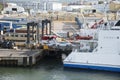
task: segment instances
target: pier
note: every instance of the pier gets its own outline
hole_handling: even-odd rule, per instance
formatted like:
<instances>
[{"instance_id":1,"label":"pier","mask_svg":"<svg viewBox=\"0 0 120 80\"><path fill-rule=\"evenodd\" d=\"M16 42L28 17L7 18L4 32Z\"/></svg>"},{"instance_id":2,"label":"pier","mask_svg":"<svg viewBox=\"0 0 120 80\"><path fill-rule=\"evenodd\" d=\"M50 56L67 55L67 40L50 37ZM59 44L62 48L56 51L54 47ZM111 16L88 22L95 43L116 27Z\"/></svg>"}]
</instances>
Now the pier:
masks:
<instances>
[{"instance_id":1,"label":"pier","mask_svg":"<svg viewBox=\"0 0 120 80\"><path fill-rule=\"evenodd\" d=\"M40 60L46 56L52 56L62 59L62 56L63 54L67 56L71 51L71 49L66 50L68 49L21 49L17 50L11 49L0 49L0 66L10 66L8 67L13 66L28 67L36 65Z\"/></svg>"},{"instance_id":2,"label":"pier","mask_svg":"<svg viewBox=\"0 0 120 80\"><path fill-rule=\"evenodd\" d=\"M67 56L72 50L71 49L67 50L66 48L65 50L59 49L54 50L56 49L50 49L48 50L43 50L43 55L46 56L54 56L62 59L62 56L63 54Z\"/></svg>"},{"instance_id":3,"label":"pier","mask_svg":"<svg viewBox=\"0 0 120 80\"><path fill-rule=\"evenodd\" d=\"M20 50L6 49L0 49L0 65L3 66L25 66L23 67L31 66L35 65L42 57L42 50L32 50L26 49Z\"/></svg>"}]
</instances>

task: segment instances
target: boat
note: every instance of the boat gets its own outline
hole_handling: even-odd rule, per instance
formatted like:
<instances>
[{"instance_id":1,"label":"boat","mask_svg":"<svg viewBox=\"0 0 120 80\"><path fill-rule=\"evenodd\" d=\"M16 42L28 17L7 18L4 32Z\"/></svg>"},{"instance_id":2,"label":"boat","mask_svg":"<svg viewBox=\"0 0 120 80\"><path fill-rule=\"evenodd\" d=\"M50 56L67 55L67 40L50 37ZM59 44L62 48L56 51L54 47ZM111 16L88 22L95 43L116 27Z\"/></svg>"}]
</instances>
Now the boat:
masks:
<instances>
[{"instance_id":1,"label":"boat","mask_svg":"<svg viewBox=\"0 0 120 80\"><path fill-rule=\"evenodd\" d=\"M93 51L86 50L88 51L81 51L80 49L81 47L77 48L79 49L75 49L63 60L63 64L65 68L81 68L85 69L100 70L107 71L120 72L120 24L115 26L113 26L107 29L103 29L103 28L98 30L98 40L96 41L93 40L93 42L96 44L91 46L94 46L92 50ZM87 40L86 42L92 42L91 40ZM120 20L116 23L116 24L120 23L120 21Z\"/></svg>"}]
</instances>

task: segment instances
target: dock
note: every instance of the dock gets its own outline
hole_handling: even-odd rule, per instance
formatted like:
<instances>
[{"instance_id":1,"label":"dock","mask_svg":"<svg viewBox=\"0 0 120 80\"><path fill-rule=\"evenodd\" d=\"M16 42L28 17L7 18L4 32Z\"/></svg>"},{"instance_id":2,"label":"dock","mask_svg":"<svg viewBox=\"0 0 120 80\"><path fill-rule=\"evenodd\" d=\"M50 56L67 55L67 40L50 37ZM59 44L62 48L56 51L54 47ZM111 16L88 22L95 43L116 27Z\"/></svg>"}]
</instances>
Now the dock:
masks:
<instances>
[{"instance_id":1,"label":"dock","mask_svg":"<svg viewBox=\"0 0 120 80\"><path fill-rule=\"evenodd\" d=\"M21 50L7 49L0 49L0 65L3 66L24 66L22 67L32 66L36 64L42 57L42 50L35 50L25 49Z\"/></svg>"}]
</instances>

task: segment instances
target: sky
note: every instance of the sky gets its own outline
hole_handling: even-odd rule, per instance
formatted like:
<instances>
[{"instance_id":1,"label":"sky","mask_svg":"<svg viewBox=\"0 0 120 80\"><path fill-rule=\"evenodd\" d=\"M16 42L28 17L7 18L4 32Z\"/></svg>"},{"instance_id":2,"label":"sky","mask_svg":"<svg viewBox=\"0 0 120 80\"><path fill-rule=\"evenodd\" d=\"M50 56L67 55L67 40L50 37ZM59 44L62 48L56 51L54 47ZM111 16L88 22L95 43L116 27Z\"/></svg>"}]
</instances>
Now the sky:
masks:
<instances>
[{"instance_id":1,"label":"sky","mask_svg":"<svg viewBox=\"0 0 120 80\"><path fill-rule=\"evenodd\" d=\"M70 2L79 1L77 0L57 0L55 1L66 2ZM32 1L30 0L3 0L5 1ZM41 1L39 0L33 0L36 1ZM1 2L2 0L0 0Z\"/></svg>"},{"instance_id":2,"label":"sky","mask_svg":"<svg viewBox=\"0 0 120 80\"><path fill-rule=\"evenodd\" d=\"M80 1L80 0L56 0L56 1L60 1L60 2L76 2L76 1ZM5 2L5 1L32 1L32 0L0 0L0 1L4 1ZM97 0L88 0L88 1L97 1ZM40 0L33 0L33 1L40 1ZM83 0L83 1L87 1L87 0ZM45 1L45 0L42 1ZM117 1L120 1L120 0ZM54 0L55 1L55 0ZM106 0L105 0L106 1Z\"/></svg>"}]
</instances>

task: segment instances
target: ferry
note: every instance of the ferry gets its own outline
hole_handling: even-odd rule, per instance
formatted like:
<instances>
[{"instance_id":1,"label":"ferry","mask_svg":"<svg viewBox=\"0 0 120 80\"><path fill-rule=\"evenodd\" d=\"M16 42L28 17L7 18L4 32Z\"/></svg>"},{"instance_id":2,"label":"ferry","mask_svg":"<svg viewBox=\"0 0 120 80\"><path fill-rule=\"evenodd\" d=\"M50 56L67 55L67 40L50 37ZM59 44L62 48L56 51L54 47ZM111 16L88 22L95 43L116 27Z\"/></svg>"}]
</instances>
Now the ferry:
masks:
<instances>
[{"instance_id":1,"label":"ferry","mask_svg":"<svg viewBox=\"0 0 120 80\"><path fill-rule=\"evenodd\" d=\"M111 71L116 72L120 72L120 21L116 23L117 24L107 29L99 29L98 32L98 40L96 41L93 40L94 44L95 42L95 47L92 48L95 48L91 51L87 50L88 51L80 51L81 47L78 48L80 49L74 49L63 61L63 63L64 67L73 68L80 68L87 69L100 70ZM89 43L93 41L88 41Z\"/></svg>"}]
</instances>

